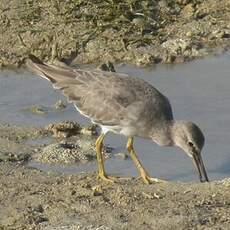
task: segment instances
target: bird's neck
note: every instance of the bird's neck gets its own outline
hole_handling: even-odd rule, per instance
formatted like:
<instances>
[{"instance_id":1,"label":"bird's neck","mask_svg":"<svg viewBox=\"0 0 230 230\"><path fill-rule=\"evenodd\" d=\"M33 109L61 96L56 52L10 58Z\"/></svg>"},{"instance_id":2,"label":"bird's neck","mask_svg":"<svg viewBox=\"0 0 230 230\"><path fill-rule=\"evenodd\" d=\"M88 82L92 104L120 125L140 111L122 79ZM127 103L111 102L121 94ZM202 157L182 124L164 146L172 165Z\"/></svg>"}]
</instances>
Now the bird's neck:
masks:
<instances>
[{"instance_id":1,"label":"bird's neck","mask_svg":"<svg viewBox=\"0 0 230 230\"><path fill-rule=\"evenodd\" d=\"M171 124L170 129L172 144L172 145L180 147L181 145L181 143L180 143L183 138L182 138L184 134L183 130L184 124L188 123L184 121L173 121Z\"/></svg>"},{"instance_id":2,"label":"bird's neck","mask_svg":"<svg viewBox=\"0 0 230 230\"><path fill-rule=\"evenodd\" d=\"M174 142L172 138L172 128L174 124L174 122L172 121L166 121L162 126L162 122L161 125L156 127L156 126L151 130L151 134L150 135L153 141L157 143L158 145L163 146L169 146L174 145Z\"/></svg>"}]
</instances>

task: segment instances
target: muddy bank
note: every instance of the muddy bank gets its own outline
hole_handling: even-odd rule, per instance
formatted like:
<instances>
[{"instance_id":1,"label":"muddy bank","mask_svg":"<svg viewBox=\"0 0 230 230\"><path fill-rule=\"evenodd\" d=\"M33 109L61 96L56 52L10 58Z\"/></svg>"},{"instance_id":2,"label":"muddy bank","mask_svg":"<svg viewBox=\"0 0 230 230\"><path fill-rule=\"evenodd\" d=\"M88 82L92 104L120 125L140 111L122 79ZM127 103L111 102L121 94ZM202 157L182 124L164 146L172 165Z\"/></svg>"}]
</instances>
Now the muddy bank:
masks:
<instances>
[{"instance_id":1,"label":"muddy bank","mask_svg":"<svg viewBox=\"0 0 230 230\"><path fill-rule=\"evenodd\" d=\"M39 1L20 1L16 0L10 1L3 0L0 4L0 25L3 37L0 41L0 66L20 66L29 52L44 60L48 60L56 58L62 59L69 63L85 63L111 61L127 62L139 65L144 65L156 63L177 63L203 56L215 52L221 52L230 46L230 29L229 24L230 16L229 12L230 4L228 0L177 0L169 1L165 0L157 1L148 0L142 1L90 1L49 1L45 0Z\"/></svg>"},{"instance_id":2,"label":"muddy bank","mask_svg":"<svg viewBox=\"0 0 230 230\"><path fill-rule=\"evenodd\" d=\"M0 197L0 229L87 229L94 230L99 229L103 230L116 229L181 229L229 229L230 219L230 180L228 179L218 182L214 182L203 184L176 183L170 182L158 184L144 185L141 180L135 179L125 181L121 180L115 184L106 184L97 180L95 174L69 175L65 175L46 173L23 166L17 166L7 163L0 163L0 184L1 188Z\"/></svg>"},{"instance_id":3,"label":"muddy bank","mask_svg":"<svg viewBox=\"0 0 230 230\"><path fill-rule=\"evenodd\" d=\"M35 156L39 154L44 154L41 150L56 140L49 133L49 137L45 128L22 127L0 124L0 131L0 201L0 229L83 229L87 230L134 229L228 229L230 224L230 179L203 184L199 183L179 183L174 181L163 183L148 185L143 184L142 180L136 179L120 179L114 184L108 184L97 179L96 173L64 174L37 170L28 166L28 162ZM46 136L51 140L44 142L40 140ZM56 128L61 126L63 132L63 123L60 124ZM67 153L64 157L69 158ZM92 150L85 150L86 153ZM55 127L54 125L48 127Z\"/></svg>"},{"instance_id":4,"label":"muddy bank","mask_svg":"<svg viewBox=\"0 0 230 230\"><path fill-rule=\"evenodd\" d=\"M42 128L13 126L9 124L0 124L0 162L28 163L31 160L41 163L50 164L69 165L77 163L82 164L97 160L96 159L95 148L95 142L98 136L95 125L86 126L84 127L75 122L65 121L67 122L62 122L48 125ZM106 145L102 148L106 159L112 157L112 148Z\"/></svg>"}]
</instances>

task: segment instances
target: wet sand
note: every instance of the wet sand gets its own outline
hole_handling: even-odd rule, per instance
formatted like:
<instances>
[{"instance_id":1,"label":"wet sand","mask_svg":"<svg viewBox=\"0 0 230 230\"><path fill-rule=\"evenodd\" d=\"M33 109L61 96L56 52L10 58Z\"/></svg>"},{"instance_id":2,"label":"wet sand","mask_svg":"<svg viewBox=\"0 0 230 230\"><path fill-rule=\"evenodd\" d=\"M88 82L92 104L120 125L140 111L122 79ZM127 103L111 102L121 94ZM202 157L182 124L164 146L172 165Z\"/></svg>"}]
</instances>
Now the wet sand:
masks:
<instances>
[{"instance_id":1,"label":"wet sand","mask_svg":"<svg viewBox=\"0 0 230 230\"><path fill-rule=\"evenodd\" d=\"M92 230L101 229L109 230L110 229L228 229L230 222L230 180L228 179L206 183L182 183L170 181L163 183L149 185L145 185L140 179L134 178L125 180L121 179L114 184L107 184L97 179L96 173L66 174L50 172L45 172L27 166L27 162L37 151L25 142L29 138L41 138L44 130L29 127L25 128L7 125L0 125L0 141L1 151L0 174L0 185L1 189L0 194L0 229L88 229Z\"/></svg>"},{"instance_id":2,"label":"wet sand","mask_svg":"<svg viewBox=\"0 0 230 230\"><path fill-rule=\"evenodd\" d=\"M1 188L0 197L0 229L85 229L95 230L124 229L223 229L229 229L230 219L230 180L228 179L221 181L202 184L198 183L181 183L169 182L149 185L145 185L138 179L126 180L128 181L121 180L115 184L105 184L104 182L98 181L95 174L85 173L81 175L66 175L51 173L47 173L20 165L16 165L11 163L0 163L0 184Z\"/></svg>"}]
</instances>

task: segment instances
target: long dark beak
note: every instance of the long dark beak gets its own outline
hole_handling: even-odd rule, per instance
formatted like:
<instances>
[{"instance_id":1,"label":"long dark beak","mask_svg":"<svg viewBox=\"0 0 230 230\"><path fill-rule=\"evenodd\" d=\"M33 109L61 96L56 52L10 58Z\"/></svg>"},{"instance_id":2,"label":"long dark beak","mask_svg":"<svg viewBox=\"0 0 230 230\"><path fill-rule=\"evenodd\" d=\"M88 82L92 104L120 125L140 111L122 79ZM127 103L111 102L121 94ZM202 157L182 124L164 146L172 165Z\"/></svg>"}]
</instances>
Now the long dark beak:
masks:
<instances>
[{"instance_id":1,"label":"long dark beak","mask_svg":"<svg viewBox=\"0 0 230 230\"><path fill-rule=\"evenodd\" d=\"M200 180L200 182L209 182L209 181L206 171L201 155L201 153L194 153L193 156L193 162L198 172Z\"/></svg>"}]
</instances>

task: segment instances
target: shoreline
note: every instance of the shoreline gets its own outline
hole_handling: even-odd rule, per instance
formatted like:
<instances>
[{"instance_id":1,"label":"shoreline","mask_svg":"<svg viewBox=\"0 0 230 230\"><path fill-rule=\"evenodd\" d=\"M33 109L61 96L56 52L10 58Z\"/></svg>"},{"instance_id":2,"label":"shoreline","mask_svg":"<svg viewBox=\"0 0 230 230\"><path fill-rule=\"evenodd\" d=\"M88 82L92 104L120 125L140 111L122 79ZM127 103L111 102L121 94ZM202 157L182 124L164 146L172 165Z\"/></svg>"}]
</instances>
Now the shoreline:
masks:
<instances>
[{"instance_id":1,"label":"shoreline","mask_svg":"<svg viewBox=\"0 0 230 230\"><path fill-rule=\"evenodd\" d=\"M230 178L219 181L213 181L209 183L183 182L169 181L165 183L154 183L150 185L144 184L142 180L137 178L132 178L129 180L119 180L114 184L106 183L97 179L96 173L67 174L51 172L46 172L26 166L33 155L39 153L44 146L41 142L34 147L29 145L27 140L31 138L35 141L45 135L44 130L34 128L6 125L0 124L0 145L1 149L0 160L0 184L1 188L0 195L0 229L46 229L80 229L93 230L100 229L104 230L121 229L202 229L206 228L215 229L228 229L230 222Z\"/></svg>"}]
</instances>

